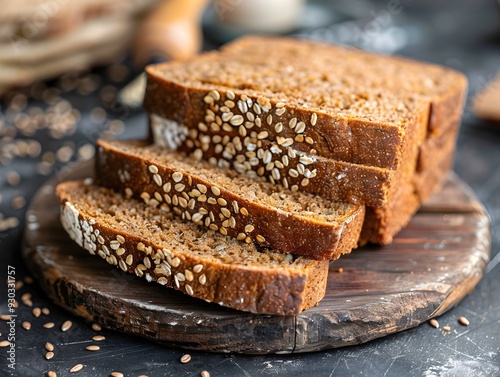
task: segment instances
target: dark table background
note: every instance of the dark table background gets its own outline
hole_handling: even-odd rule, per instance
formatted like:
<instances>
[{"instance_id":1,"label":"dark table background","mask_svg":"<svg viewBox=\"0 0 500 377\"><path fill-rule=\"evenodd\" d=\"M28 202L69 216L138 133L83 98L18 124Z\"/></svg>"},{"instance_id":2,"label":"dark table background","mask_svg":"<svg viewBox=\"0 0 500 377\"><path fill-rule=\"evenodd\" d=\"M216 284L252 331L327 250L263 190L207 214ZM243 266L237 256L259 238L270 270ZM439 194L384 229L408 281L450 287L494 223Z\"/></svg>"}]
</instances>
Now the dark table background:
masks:
<instances>
[{"instance_id":1,"label":"dark table background","mask_svg":"<svg viewBox=\"0 0 500 377\"><path fill-rule=\"evenodd\" d=\"M20 304L17 310L16 369L13 376L43 376L47 370L56 370L59 376L65 376L73 365L81 362L86 366L77 376L107 376L114 370L129 376L198 376L203 369L215 376L359 376L500 376L500 221L500 125L478 120L471 112L471 97L489 82L500 69L500 20L494 1L465 0L455 1L413 1L409 0L366 2L345 0L322 4L328 7L321 22L315 22L314 8L310 8L297 35L335 42L352 44L367 49L399 54L450 66L466 73L471 84L457 149L455 170L475 191L490 213L492 222L492 259L481 282L459 305L439 318L440 324L452 327L448 333L425 324L413 329L362 345L308 354L253 356L190 352L192 361L182 365L178 359L187 351L160 346L142 339L104 330L99 333L106 336L98 353L84 350L95 333L89 324L52 304L34 283L25 285L17 291L17 300L25 292L31 293L34 306L50 308L50 314L35 318L27 306ZM124 138L141 136L146 134L146 116L140 111L134 111L117 103L110 94L133 77L126 63L109 68L101 68L75 78L71 76L38 87L32 94L27 90L8 96L0 104L0 223L11 216L20 219L19 225L0 233L0 280L5 282L8 264L15 267L17 280L21 281L27 274L20 253L23 223L30 198L41 184L68 164L90 157L92 144L96 137L105 133ZM47 125L32 129L22 126L18 115L33 107L45 110L62 97L78 110L75 133L71 131L71 121L65 132ZM206 46L210 49L221 40L221 35L208 24ZM0 376L12 375L6 366L6 348L0 348ZM50 361L44 359L46 340L56 345L56 356ZM0 315L7 312L5 287L1 284ZM0 340L5 339L8 332L7 322L0 321ZM60 331L61 324L68 319L73 320L73 327L67 332ZM34 144L31 157L24 152L22 141ZM456 324L459 316L466 316L471 324L467 327ZM27 332L19 324L26 319L33 327ZM49 320L57 326L49 330L41 326ZM41 155L37 156L37 145L41 146ZM49 151L57 152L53 161ZM389 11L397 3L397 12ZM45 162L39 165L43 155Z\"/></svg>"}]
</instances>

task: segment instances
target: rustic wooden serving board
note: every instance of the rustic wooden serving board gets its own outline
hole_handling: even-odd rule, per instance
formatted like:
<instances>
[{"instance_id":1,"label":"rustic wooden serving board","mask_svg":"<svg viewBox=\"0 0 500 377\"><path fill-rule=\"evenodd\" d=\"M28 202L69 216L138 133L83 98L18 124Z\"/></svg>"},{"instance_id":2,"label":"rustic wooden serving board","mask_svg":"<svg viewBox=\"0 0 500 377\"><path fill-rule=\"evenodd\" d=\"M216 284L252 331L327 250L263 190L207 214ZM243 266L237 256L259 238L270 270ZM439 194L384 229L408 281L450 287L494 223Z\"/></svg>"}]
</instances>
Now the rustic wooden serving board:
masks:
<instances>
[{"instance_id":1,"label":"rustic wooden serving board","mask_svg":"<svg viewBox=\"0 0 500 377\"><path fill-rule=\"evenodd\" d=\"M92 166L88 163L73 168L41 188L35 197L28 212L24 241L23 254L30 269L52 300L77 315L102 324L108 328L139 335L161 343L184 348L223 352L258 353L281 353L306 352L357 344L410 328L441 314L455 305L473 289L482 276L490 251L490 223L486 212L473 193L456 175L450 174L442 191L425 204L406 229L397 236L392 245L384 247L363 247L331 264L327 293L319 305L296 316L256 315L223 308L188 296L123 272L82 250L70 240L59 223L59 206L53 187L62 179L84 178L91 174Z\"/></svg>"}]
</instances>

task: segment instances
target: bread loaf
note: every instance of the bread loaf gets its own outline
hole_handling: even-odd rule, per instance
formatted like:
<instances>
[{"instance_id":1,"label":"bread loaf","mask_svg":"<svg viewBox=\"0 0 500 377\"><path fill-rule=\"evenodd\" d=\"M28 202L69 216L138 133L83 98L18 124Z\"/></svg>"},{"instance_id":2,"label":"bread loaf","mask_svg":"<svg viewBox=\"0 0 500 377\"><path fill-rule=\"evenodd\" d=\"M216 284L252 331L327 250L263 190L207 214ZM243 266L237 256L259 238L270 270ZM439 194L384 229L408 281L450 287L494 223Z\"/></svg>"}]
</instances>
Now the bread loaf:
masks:
<instances>
[{"instance_id":1,"label":"bread loaf","mask_svg":"<svg viewBox=\"0 0 500 377\"><path fill-rule=\"evenodd\" d=\"M61 219L63 226L73 240L94 255L98 255L112 265L125 271L183 292L191 296L231 308L258 313L285 315L294 315L318 303L325 293L329 261L317 261L282 253L240 242L212 231L207 231L192 223L175 220L171 214L104 188L79 182L62 182L56 190L61 202Z\"/></svg>"},{"instance_id":2,"label":"bread loaf","mask_svg":"<svg viewBox=\"0 0 500 377\"><path fill-rule=\"evenodd\" d=\"M111 141L99 140L97 144L96 163L96 183L123 193L182 218L247 243L255 243L277 250L316 259L335 259L356 247L364 217L364 206L327 200L312 195L277 187L265 182L254 180L228 169L215 167L207 162L190 159L177 152L166 151L159 147L138 141Z\"/></svg>"}]
</instances>

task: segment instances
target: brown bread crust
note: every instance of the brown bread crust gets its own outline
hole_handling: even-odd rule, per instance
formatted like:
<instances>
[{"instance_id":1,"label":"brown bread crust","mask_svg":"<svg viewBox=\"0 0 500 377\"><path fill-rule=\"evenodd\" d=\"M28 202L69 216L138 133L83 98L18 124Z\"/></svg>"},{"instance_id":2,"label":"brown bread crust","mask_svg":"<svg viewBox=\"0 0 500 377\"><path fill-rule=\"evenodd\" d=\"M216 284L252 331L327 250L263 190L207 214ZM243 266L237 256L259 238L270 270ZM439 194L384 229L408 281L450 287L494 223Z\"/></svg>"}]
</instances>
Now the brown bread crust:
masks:
<instances>
[{"instance_id":1,"label":"brown bread crust","mask_svg":"<svg viewBox=\"0 0 500 377\"><path fill-rule=\"evenodd\" d=\"M317 304L324 296L328 271L328 261L316 261L299 258L295 260L280 258L282 254L265 249L258 251L254 245L239 244L235 246L235 241L211 231L203 234L194 224L182 223L171 220L170 227L195 240L177 249L170 246L165 237L180 237L176 234L168 235L169 228L165 229L162 242L147 233L155 228L153 217L162 216L161 211L152 209L140 203L94 185L86 186L79 182L64 182L57 187L57 193L62 204L61 215L63 225L73 240L93 254L99 255L109 263L125 271L183 292L191 296L231 308L258 313L285 315L295 315L308 308ZM143 222L128 226L117 221L109 222L103 214L108 209L95 207L87 202L91 197L97 195L111 197L110 202L115 202L118 208L132 206L140 213L148 213ZM235 255L230 263L204 254L211 253L198 248L208 248L211 243L230 245ZM255 261L250 264L245 264L245 253L263 255L267 253L271 259L284 260L280 262L269 263ZM119 215L126 218L125 212Z\"/></svg>"},{"instance_id":2,"label":"brown bread crust","mask_svg":"<svg viewBox=\"0 0 500 377\"><path fill-rule=\"evenodd\" d=\"M242 241L257 243L262 246L318 260L336 259L356 247L364 217L364 206L341 203L336 204L322 198L278 188L280 193L279 204L267 195L277 189L268 183L258 183L241 176L236 184L233 180L238 175L230 170L214 167L206 162L195 162L178 153L168 151L137 141L124 142L99 140L97 144L96 165L96 179L97 183L141 200L150 205L160 207L187 221L191 221ZM301 203L302 210L294 211L293 202ZM208 172L212 173L219 182L210 177ZM199 192L201 187L206 193Z\"/></svg>"}]
</instances>

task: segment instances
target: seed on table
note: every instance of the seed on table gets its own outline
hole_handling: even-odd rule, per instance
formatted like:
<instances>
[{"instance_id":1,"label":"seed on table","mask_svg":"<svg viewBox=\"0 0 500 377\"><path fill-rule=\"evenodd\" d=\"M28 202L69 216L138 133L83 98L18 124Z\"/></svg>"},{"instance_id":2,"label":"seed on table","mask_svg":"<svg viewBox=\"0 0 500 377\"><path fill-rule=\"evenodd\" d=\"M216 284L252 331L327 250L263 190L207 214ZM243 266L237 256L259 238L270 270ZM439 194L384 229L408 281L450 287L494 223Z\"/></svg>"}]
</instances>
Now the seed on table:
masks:
<instances>
[{"instance_id":1,"label":"seed on table","mask_svg":"<svg viewBox=\"0 0 500 377\"><path fill-rule=\"evenodd\" d=\"M33 309L32 311L33 317L34 315L37 319L41 314L41 309L37 307Z\"/></svg>"},{"instance_id":2,"label":"seed on table","mask_svg":"<svg viewBox=\"0 0 500 377\"><path fill-rule=\"evenodd\" d=\"M47 373L47 377L57 377L57 373L54 371L48 371Z\"/></svg>"},{"instance_id":3,"label":"seed on table","mask_svg":"<svg viewBox=\"0 0 500 377\"><path fill-rule=\"evenodd\" d=\"M443 326L443 330L446 331L451 331L451 327L447 325L445 326Z\"/></svg>"},{"instance_id":4,"label":"seed on table","mask_svg":"<svg viewBox=\"0 0 500 377\"><path fill-rule=\"evenodd\" d=\"M51 314L50 313L50 310L48 308L45 307L41 309L42 313L42 314L47 315Z\"/></svg>"},{"instance_id":5,"label":"seed on table","mask_svg":"<svg viewBox=\"0 0 500 377\"><path fill-rule=\"evenodd\" d=\"M11 320L11 316L9 315L0 315L0 320L9 321Z\"/></svg>"},{"instance_id":6,"label":"seed on table","mask_svg":"<svg viewBox=\"0 0 500 377\"><path fill-rule=\"evenodd\" d=\"M54 356L54 352L50 351L46 353L45 358L48 360L52 359Z\"/></svg>"},{"instance_id":7,"label":"seed on table","mask_svg":"<svg viewBox=\"0 0 500 377\"><path fill-rule=\"evenodd\" d=\"M97 323L93 323L92 326L91 326L94 331L100 331L102 330L102 326L101 325Z\"/></svg>"},{"instance_id":8,"label":"seed on table","mask_svg":"<svg viewBox=\"0 0 500 377\"><path fill-rule=\"evenodd\" d=\"M68 320L64 322L61 327L61 330L64 332L68 331L72 326L72 321Z\"/></svg>"},{"instance_id":9,"label":"seed on table","mask_svg":"<svg viewBox=\"0 0 500 377\"><path fill-rule=\"evenodd\" d=\"M105 340L105 337L101 335L96 335L92 337L92 340L95 341L101 341Z\"/></svg>"},{"instance_id":10,"label":"seed on table","mask_svg":"<svg viewBox=\"0 0 500 377\"><path fill-rule=\"evenodd\" d=\"M10 345L10 342L7 340L2 340L4 341L0 341L0 347L2 348L6 347Z\"/></svg>"},{"instance_id":11,"label":"seed on table","mask_svg":"<svg viewBox=\"0 0 500 377\"><path fill-rule=\"evenodd\" d=\"M205 370L201 372L200 375L202 377L210 377L210 373L207 371Z\"/></svg>"},{"instance_id":12,"label":"seed on table","mask_svg":"<svg viewBox=\"0 0 500 377\"><path fill-rule=\"evenodd\" d=\"M22 327L26 330L30 330L31 328L31 323L27 321L23 321L25 322L22 322Z\"/></svg>"},{"instance_id":13,"label":"seed on table","mask_svg":"<svg viewBox=\"0 0 500 377\"><path fill-rule=\"evenodd\" d=\"M47 322L49 323L45 323L43 326L44 328L49 329L53 328L55 325L55 323L53 322Z\"/></svg>"},{"instance_id":14,"label":"seed on table","mask_svg":"<svg viewBox=\"0 0 500 377\"><path fill-rule=\"evenodd\" d=\"M34 280L31 276L27 276L24 278L24 282L27 284L31 284L35 281Z\"/></svg>"},{"instance_id":15,"label":"seed on table","mask_svg":"<svg viewBox=\"0 0 500 377\"><path fill-rule=\"evenodd\" d=\"M119 372L113 372L109 375L112 377L124 377L123 373Z\"/></svg>"},{"instance_id":16,"label":"seed on table","mask_svg":"<svg viewBox=\"0 0 500 377\"><path fill-rule=\"evenodd\" d=\"M31 300L32 295L30 294L32 293L25 293L21 295L21 301L23 302L27 300Z\"/></svg>"},{"instance_id":17,"label":"seed on table","mask_svg":"<svg viewBox=\"0 0 500 377\"><path fill-rule=\"evenodd\" d=\"M74 373L78 372L84 368L83 364L78 364L74 366L69 370L70 373Z\"/></svg>"},{"instance_id":18,"label":"seed on table","mask_svg":"<svg viewBox=\"0 0 500 377\"><path fill-rule=\"evenodd\" d=\"M18 290L23 288L24 284L24 282L22 281L16 281L15 285L15 289Z\"/></svg>"},{"instance_id":19,"label":"seed on table","mask_svg":"<svg viewBox=\"0 0 500 377\"><path fill-rule=\"evenodd\" d=\"M48 342L46 342L45 345L45 349L48 351L54 351L54 347L52 343Z\"/></svg>"},{"instance_id":20,"label":"seed on table","mask_svg":"<svg viewBox=\"0 0 500 377\"><path fill-rule=\"evenodd\" d=\"M186 354L184 355L180 358L180 362L183 363L187 363L191 360L191 356L190 354Z\"/></svg>"},{"instance_id":21,"label":"seed on table","mask_svg":"<svg viewBox=\"0 0 500 377\"><path fill-rule=\"evenodd\" d=\"M465 317L462 316L458 318L459 325L460 324L464 326L468 326L470 324L469 320Z\"/></svg>"},{"instance_id":22,"label":"seed on table","mask_svg":"<svg viewBox=\"0 0 500 377\"><path fill-rule=\"evenodd\" d=\"M431 319L429 322L430 325L435 328L439 328L439 322L435 319Z\"/></svg>"},{"instance_id":23,"label":"seed on table","mask_svg":"<svg viewBox=\"0 0 500 377\"><path fill-rule=\"evenodd\" d=\"M99 351L100 349L100 347L96 345L90 345L85 348L85 349L89 351Z\"/></svg>"}]
</instances>

